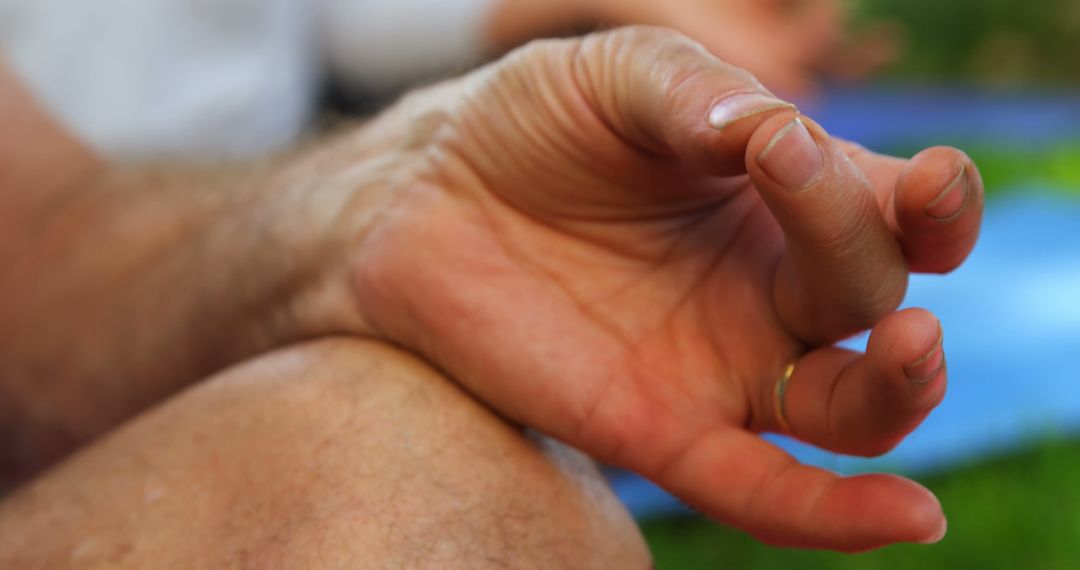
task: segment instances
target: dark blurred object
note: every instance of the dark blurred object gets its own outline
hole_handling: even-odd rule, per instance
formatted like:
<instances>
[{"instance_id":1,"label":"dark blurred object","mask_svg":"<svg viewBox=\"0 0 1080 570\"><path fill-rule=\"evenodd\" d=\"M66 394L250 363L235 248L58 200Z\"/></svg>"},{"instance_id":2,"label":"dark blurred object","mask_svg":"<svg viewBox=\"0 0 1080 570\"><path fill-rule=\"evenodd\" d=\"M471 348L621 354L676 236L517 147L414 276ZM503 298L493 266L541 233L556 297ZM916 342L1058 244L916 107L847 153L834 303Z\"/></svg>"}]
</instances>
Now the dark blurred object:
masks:
<instances>
[{"instance_id":1,"label":"dark blurred object","mask_svg":"<svg viewBox=\"0 0 1080 570\"><path fill-rule=\"evenodd\" d=\"M909 0L902 2L890 0L859 0L857 13L861 20L887 19L901 22L909 32L908 51L902 61L893 67L892 74L899 77L955 81L973 81L995 85L1080 83L1080 3L1075 0L1030 0L1023 2L1008 0Z\"/></svg>"}]
</instances>

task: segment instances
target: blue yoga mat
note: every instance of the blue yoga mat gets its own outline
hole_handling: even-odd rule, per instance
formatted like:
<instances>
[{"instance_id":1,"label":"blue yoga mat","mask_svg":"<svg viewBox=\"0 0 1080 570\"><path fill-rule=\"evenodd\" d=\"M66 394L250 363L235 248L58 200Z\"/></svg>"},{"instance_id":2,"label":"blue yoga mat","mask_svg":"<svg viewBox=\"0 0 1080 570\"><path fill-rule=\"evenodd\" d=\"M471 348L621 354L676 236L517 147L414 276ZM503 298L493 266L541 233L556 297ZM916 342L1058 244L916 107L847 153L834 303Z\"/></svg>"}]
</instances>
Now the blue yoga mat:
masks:
<instances>
[{"instance_id":1,"label":"blue yoga mat","mask_svg":"<svg viewBox=\"0 0 1080 570\"><path fill-rule=\"evenodd\" d=\"M947 88L937 86L925 88L871 86L833 90L818 100L800 104L800 109L823 125L831 134L857 142L873 149L943 145L963 146L975 143L999 148L1028 150L1080 139L1080 90L983 90L959 86Z\"/></svg>"}]
</instances>

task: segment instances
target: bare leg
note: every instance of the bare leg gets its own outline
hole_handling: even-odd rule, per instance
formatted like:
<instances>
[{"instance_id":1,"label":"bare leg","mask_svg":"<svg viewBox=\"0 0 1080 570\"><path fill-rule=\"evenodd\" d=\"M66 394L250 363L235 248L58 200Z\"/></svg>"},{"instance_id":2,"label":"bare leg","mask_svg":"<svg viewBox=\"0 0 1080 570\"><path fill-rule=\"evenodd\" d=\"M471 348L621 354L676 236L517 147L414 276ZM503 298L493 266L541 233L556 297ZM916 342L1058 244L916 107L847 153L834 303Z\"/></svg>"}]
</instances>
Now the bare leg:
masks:
<instances>
[{"instance_id":1,"label":"bare leg","mask_svg":"<svg viewBox=\"0 0 1080 570\"><path fill-rule=\"evenodd\" d=\"M287 349L229 370L136 419L17 492L0 505L0 568L218 568L222 567L281 568L647 568L648 552L634 524L584 456L556 444L525 436L470 399L432 369L398 350L362 341L335 339Z\"/></svg>"}]
</instances>

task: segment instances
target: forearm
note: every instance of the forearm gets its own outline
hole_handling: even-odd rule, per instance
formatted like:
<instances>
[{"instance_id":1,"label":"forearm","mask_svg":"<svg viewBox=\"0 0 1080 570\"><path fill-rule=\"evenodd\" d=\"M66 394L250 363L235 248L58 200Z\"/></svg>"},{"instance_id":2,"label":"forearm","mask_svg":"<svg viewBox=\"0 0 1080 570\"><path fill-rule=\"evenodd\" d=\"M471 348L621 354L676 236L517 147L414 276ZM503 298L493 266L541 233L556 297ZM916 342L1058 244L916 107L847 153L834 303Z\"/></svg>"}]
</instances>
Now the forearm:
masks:
<instances>
[{"instance_id":1,"label":"forearm","mask_svg":"<svg viewBox=\"0 0 1080 570\"><path fill-rule=\"evenodd\" d=\"M103 171L28 208L30 215L4 225L4 232L21 245L9 252L0 271L0 381L5 399L18 411L13 425L22 440L30 435L30 448L62 447L103 430L200 375L254 350L276 333L273 315L258 314L274 300L286 296L293 277L282 270L294 261L278 230L258 224L259 194L269 190L270 175L235 179L227 174Z\"/></svg>"},{"instance_id":2,"label":"forearm","mask_svg":"<svg viewBox=\"0 0 1080 570\"><path fill-rule=\"evenodd\" d=\"M204 169L107 167L100 165L61 185L45 188L31 177L8 181L7 202L20 201L18 217L3 213L4 255L0 273L0 395L7 403L4 440L14 448L0 451L0 458L19 448L39 457L19 457L17 463L35 466L108 428L208 373L261 351L343 327L362 332L363 324L349 321L349 311L329 320L319 310L335 292L319 286L326 256L337 250L328 233L348 201L377 199L376 181L363 162L373 151L353 134L290 156L251 165Z\"/></svg>"}]
</instances>

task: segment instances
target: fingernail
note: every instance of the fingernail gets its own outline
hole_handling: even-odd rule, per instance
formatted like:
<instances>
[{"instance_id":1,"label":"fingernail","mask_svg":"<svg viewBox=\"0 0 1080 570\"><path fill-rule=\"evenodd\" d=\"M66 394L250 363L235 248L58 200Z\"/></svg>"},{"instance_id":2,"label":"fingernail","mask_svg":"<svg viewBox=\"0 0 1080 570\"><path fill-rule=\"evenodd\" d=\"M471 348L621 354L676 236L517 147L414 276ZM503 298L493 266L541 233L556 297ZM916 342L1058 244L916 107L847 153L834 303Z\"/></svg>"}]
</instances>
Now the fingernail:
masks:
<instances>
[{"instance_id":1,"label":"fingernail","mask_svg":"<svg viewBox=\"0 0 1080 570\"><path fill-rule=\"evenodd\" d=\"M926 205L925 210L930 217L940 220L948 219L959 213L965 203L968 192L968 178L966 170L966 166L962 166L960 173L946 187L939 195Z\"/></svg>"},{"instance_id":2,"label":"fingernail","mask_svg":"<svg viewBox=\"0 0 1080 570\"><path fill-rule=\"evenodd\" d=\"M772 138L757 158L758 164L766 174L781 186L790 189L803 188L818 176L824 165L823 153L801 120L797 118L774 134Z\"/></svg>"},{"instance_id":3,"label":"fingernail","mask_svg":"<svg viewBox=\"0 0 1080 570\"><path fill-rule=\"evenodd\" d=\"M943 338L943 331L939 322L938 326L939 334L937 339L932 348L924 355L903 367L905 374L911 383L918 385L924 384L935 378L944 365Z\"/></svg>"},{"instance_id":4,"label":"fingernail","mask_svg":"<svg viewBox=\"0 0 1080 570\"><path fill-rule=\"evenodd\" d=\"M927 538L923 540L917 541L921 544L935 544L939 542L944 538L947 533L948 527L947 519L943 518L941 527L934 534Z\"/></svg>"},{"instance_id":5,"label":"fingernail","mask_svg":"<svg viewBox=\"0 0 1080 570\"><path fill-rule=\"evenodd\" d=\"M737 121L764 112L785 107L795 109L793 104L759 93L740 93L728 97L715 104L710 111L708 117L708 124L715 129L720 130Z\"/></svg>"}]
</instances>

